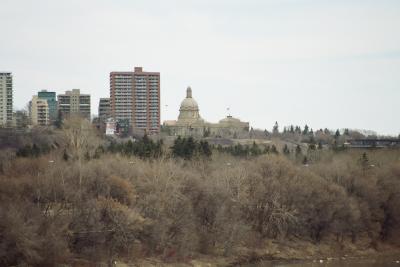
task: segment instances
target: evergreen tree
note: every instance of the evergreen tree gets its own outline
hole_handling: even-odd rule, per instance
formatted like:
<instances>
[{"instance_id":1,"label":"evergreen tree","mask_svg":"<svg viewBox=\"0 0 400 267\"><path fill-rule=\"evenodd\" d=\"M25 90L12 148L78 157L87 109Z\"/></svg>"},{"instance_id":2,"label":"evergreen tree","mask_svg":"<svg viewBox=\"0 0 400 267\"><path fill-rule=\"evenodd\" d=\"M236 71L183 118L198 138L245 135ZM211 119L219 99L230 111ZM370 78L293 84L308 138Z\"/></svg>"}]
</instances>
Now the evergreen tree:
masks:
<instances>
[{"instance_id":1,"label":"evergreen tree","mask_svg":"<svg viewBox=\"0 0 400 267\"><path fill-rule=\"evenodd\" d=\"M161 138L159 141L158 139L155 147L154 156L155 157L160 157L162 155L163 151L163 141Z\"/></svg>"},{"instance_id":2,"label":"evergreen tree","mask_svg":"<svg viewBox=\"0 0 400 267\"><path fill-rule=\"evenodd\" d=\"M290 127L290 131L289 129L290 133L294 134L295 132L294 127L292 124Z\"/></svg>"},{"instance_id":3,"label":"evergreen tree","mask_svg":"<svg viewBox=\"0 0 400 267\"><path fill-rule=\"evenodd\" d=\"M290 151L287 145L288 144L285 144L282 150L283 154L285 155L289 155L290 153Z\"/></svg>"},{"instance_id":4,"label":"evergreen tree","mask_svg":"<svg viewBox=\"0 0 400 267\"><path fill-rule=\"evenodd\" d=\"M57 117L55 121L54 120L54 125L57 129L61 129L63 125L63 115L61 110L58 110Z\"/></svg>"},{"instance_id":5,"label":"evergreen tree","mask_svg":"<svg viewBox=\"0 0 400 267\"><path fill-rule=\"evenodd\" d=\"M321 150L323 149L322 143L320 140L318 143L318 149Z\"/></svg>"},{"instance_id":6,"label":"evergreen tree","mask_svg":"<svg viewBox=\"0 0 400 267\"><path fill-rule=\"evenodd\" d=\"M176 157L183 157L183 139L179 135L174 141L174 143L172 147L172 154Z\"/></svg>"},{"instance_id":7,"label":"evergreen tree","mask_svg":"<svg viewBox=\"0 0 400 267\"><path fill-rule=\"evenodd\" d=\"M274 126L273 127L273 134L279 134L279 126L277 121L276 121Z\"/></svg>"},{"instance_id":8,"label":"evergreen tree","mask_svg":"<svg viewBox=\"0 0 400 267\"><path fill-rule=\"evenodd\" d=\"M302 133L304 135L308 135L309 131L309 128L307 124L306 124Z\"/></svg>"},{"instance_id":9,"label":"evergreen tree","mask_svg":"<svg viewBox=\"0 0 400 267\"><path fill-rule=\"evenodd\" d=\"M340 132L338 128L335 133L335 137L336 139L340 137Z\"/></svg>"},{"instance_id":10,"label":"evergreen tree","mask_svg":"<svg viewBox=\"0 0 400 267\"><path fill-rule=\"evenodd\" d=\"M185 159L191 159L195 151L196 147L196 143L193 137L191 135L190 137L186 139L186 143L184 147L184 155Z\"/></svg>"},{"instance_id":11,"label":"evergreen tree","mask_svg":"<svg viewBox=\"0 0 400 267\"><path fill-rule=\"evenodd\" d=\"M33 157L37 157L39 156L41 151L39 147L35 144L34 143L31 150L31 154Z\"/></svg>"},{"instance_id":12,"label":"evergreen tree","mask_svg":"<svg viewBox=\"0 0 400 267\"><path fill-rule=\"evenodd\" d=\"M69 157L67 152L65 148L64 150L63 153L63 159L64 161L68 161Z\"/></svg>"},{"instance_id":13,"label":"evergreen tree","mask_svg":"<svg viewBox=\"0 0 400 267\"><path fill-rule=\"evenodd\" d=\"M364 152L359 160L361 167L365 170L369 169L370 167L370 165L368 157L366 152Z\"/></svg>"},{"instance_id":14,"label":"evergreen tree","mask_svg":"<svg viewBox=\"0 0 400 267\"><path fill-rule=\"evenodd\" d=\"M297 144L295 152L296 157L300 157L298 156L302 155L302 150L299 144L298 146Z\"/></svg>"},{"instance_id":15,"label":"evergreen tree","mask_svg":"<svg viewBox=\"0 0 400 267\"><path fill-rule=\"evenodd\" d=\"M275 145L272 145L270 151L271 153L275 154L279 154L279 153Z\"/></svg>"},{"instance_id":16,"label":"evergreen tree","mask_svg":"<svg viewBox=\"0 0 400 267\"><path fill-rule=\"evenodd\" d=\"M134 146L132 141L131 140L127 140L129 141L124 145L123 152L127 155L133 155L134 153Z\"/></svg>"},{"instance_id":17,"label":"evergreen tree","mask_svg":"<svg viewBox=\"0 0 400 267\"><path fill-rule=\"evenodd\" d=\"M210 147L208 142L206 141L200 141L199 146L200 154L204 156L209 158L212 154L212 151Z\"/></svg>"},{"instance_id":18,"label":"evergreen tree","mask_svg":"<svg viewBox=\"0 0 400 267\"><path fill-rule=\"evenodd\" d=\"M250 150L250 153L252 156L256 156L261 154L261 150L260 149L256 143L257 142L253 142L253 144Z\"/></svg>"}]
</instances>

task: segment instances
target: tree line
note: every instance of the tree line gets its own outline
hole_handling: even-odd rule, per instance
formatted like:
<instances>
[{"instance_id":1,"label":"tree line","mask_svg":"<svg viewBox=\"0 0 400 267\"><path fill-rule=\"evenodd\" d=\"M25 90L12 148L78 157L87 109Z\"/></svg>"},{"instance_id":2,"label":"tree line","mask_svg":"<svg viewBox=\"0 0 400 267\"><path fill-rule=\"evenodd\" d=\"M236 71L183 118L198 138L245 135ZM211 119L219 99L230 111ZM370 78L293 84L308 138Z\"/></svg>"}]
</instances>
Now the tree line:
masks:
<instances>
[{"instance_id":1,"label":"tree line","mask_svg":"<svg viewBox=\"0 0 400 267\"><path fill-rule=\"evenodd\" d=\"M110 267L115 260L135 261L153 257L166 262L186 262L200 255L237 258L247 251L275 249L264 245L271 241L287 244L299 242L318 247L322 245L339 248L347 246L375 249L381 245L400 245L400 185L399 150L344 151L339 153L324 149L296 147L294 151L289 147L275 148L276 152L256 144L248 146L237 145L223 148L234 152L208 154L213 151L207 143L190 138L177 138L172 146L172 157L154 157L164 145L145 139L106 146L101 138L88 123L77 120L65 122L56 143L61 144L47 153L31 157L15 157L5 150L0 150L0 266L53 266L59 264L72 264L107 263ZM291 158L304 153L310 159L319 158L309 165L298 164ZM110 149L110 153L98 153L100 146ZM196 160L202 156L209 160Z\"/></svg>"}]
</instances>

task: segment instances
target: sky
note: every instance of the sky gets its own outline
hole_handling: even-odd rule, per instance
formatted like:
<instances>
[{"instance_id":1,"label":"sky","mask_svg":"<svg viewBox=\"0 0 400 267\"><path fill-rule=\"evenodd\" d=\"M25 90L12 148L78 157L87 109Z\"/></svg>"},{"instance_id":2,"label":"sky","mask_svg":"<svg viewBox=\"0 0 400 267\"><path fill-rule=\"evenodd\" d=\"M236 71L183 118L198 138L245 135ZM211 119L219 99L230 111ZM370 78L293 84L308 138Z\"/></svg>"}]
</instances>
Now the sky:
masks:
<instances>
[{"instance_id":1,"label":"sky","mask_svg":"<svg viewBox=\"0 0 400 267\"><path fill-rule=\"evenodd\" d=\"M156 71L161 73L161 120L176 120L187 86L192 87L194 97L199 104L201 116L207 121L216 122L229 114L249 122L252 127L271 130L276 120L281 127L288 125L308 125L314 129L325 128L333 129L344 128L373 130L381 134L399 135L400 128L400 1L396 0L167 0L0 0L0 71L11 71L14 78L14 109L24 108L33 95L42 89L53 90L59 93L75 88L92 95L92 113L97 114L99 97L109 97L109 72L114 71L131 71L136 66L141 66L146 71Z\"/></svg>"}]
</instances>

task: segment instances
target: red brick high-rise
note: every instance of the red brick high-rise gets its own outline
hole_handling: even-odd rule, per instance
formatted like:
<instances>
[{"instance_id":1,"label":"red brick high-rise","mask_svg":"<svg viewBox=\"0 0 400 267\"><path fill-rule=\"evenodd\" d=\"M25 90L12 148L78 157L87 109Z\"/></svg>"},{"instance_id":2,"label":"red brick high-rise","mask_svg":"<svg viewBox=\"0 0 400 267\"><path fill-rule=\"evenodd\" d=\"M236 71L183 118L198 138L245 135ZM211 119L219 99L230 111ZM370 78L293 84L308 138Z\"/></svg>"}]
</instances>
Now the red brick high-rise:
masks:
<instances>
[{"instance_id":1,"label":"red brick high-rise","mask_svg":"<svg viewBox=\"0 0 400 267\"><path fill-rule=\"evenodd\" d=\"M112 117L118 121L121 120L128 120L132 130L142 130L148 132L159 132L160 128L160 72L144 72L142 67L135 67L133 72L110 72L110 97L111 113Z\"/></svg>"}]
</instances>

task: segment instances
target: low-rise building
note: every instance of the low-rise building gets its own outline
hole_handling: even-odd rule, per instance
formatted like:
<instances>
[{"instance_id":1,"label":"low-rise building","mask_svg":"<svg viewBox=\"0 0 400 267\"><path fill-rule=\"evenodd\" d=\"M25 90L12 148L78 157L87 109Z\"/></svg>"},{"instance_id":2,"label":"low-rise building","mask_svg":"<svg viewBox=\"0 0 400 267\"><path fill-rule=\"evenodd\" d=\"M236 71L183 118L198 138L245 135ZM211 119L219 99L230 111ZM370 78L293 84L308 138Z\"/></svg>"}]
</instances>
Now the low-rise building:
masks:
<instances>
[{"instance_id":1,"label":"low-rise building","mask_svg":"<svg viewBox=\"0 0 400 267\"><path fill-rule=\"evenodd\" d=\"M192 90L188 86L186 98L182 102L180 107L178 120L171 121L165 121L163 125L167 132L172 135L208 137L209 136L231 138L237 138L247 136L249 132L249 123L240 121L240 120L229 115L226 118L222 119L217 123L210 123L201 118L199 111L199 106L192 96Z\"/></svg>"}]
</instances>

